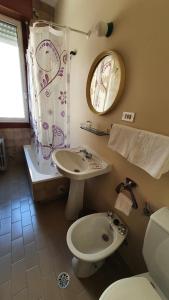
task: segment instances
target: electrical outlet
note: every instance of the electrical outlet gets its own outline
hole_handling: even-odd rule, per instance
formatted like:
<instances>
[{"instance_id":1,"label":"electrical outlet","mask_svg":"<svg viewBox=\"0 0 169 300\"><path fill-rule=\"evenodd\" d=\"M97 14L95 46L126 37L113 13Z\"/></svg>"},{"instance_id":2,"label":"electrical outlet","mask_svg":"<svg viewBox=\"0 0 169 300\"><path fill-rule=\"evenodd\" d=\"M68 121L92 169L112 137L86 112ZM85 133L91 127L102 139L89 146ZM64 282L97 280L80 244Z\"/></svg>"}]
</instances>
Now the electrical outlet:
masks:
<instances>
[{"instance_id":1,"label":"electrical outlet","mask_svg":"<svg viewBox=\"0 0 169 300\"><path fill-rule=\"evenodd\" d=\"M130 122L134 122L135 117L135 113L133 112L123 112L122 115L122 120L125 121Z\"/></svg>"}]
</instances>

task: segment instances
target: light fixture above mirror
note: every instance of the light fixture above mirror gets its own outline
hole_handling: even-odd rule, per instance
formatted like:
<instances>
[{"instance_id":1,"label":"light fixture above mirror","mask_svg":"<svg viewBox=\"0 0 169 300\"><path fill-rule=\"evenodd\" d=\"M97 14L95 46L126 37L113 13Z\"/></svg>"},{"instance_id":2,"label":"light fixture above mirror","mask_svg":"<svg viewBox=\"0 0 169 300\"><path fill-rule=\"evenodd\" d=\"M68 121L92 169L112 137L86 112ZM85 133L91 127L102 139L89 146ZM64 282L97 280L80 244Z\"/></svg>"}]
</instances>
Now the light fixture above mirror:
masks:
<instances>
[{"instance_id":1,"label":"light fixture above mirror","mask_svg":"<svg viewBox=\"0 0 169 300\"><path fill-rule=\"evenodd\" d=\"M125 70L123 61L120 55L116 52L112 50L108 50L110 51L105 51L98 55L94 61L91 67L88 75L86 91L87 101L90 108L93 112L102 115L107 113L114 107L123 91L125 79Z\"/></svg>"}]
</instances>

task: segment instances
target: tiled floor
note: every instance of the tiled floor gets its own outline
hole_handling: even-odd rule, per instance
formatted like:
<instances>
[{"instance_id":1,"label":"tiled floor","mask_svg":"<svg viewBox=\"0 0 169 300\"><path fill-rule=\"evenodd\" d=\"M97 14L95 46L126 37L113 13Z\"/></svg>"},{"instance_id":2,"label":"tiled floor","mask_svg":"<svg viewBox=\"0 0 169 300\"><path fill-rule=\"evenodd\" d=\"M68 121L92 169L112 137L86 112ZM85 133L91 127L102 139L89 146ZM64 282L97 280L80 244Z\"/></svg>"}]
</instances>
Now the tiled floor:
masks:
<instances>
[{"instance_id":1,"label":"tiled floor","mask_svg":"<svg viewBox=\"0 0 169 300\"><path fill-rule=\"evenodd\" d=\"M27 178L24 166L12 164L6 173L0 173L0 300L52 300L56 299L61 300L69 299L86 300L98 299L103 290L111 283L120 278L128 275L125 267L116 255L103 266L95 275L88 279L79 280L74 276L71 265L71 254L68 249L66 243L66 233L70 224L65 220L64 213L65 204L63 200L54 202L34 204L30 194ZM71 278L69 286L65 289L60 289L57 284L56 280L59 273L64 271L68 272Z\"/></svg>"}]
</instances>

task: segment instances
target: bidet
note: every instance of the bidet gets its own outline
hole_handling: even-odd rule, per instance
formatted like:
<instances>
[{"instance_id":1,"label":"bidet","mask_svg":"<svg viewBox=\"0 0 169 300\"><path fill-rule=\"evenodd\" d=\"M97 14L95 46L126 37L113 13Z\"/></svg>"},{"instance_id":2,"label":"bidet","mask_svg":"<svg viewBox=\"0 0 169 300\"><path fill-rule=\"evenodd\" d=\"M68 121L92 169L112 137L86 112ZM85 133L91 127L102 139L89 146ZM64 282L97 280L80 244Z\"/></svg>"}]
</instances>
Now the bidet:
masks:
<instances>
[{"instance_id":1,"label":"bidet","mask_svg":"<svg viewBox=\"0 0 169 300\"><path fill-rule=\"evenodd\" d=\"M113 214L111 218L111 227L110 224L110 218L106 212L102 213L97 213L85 216L79 219L71 225L67 233L67 244L70 250L74 256L72 260L73 269L78 278L83 278L88 277L94 274L103 264L106 258L116 251L125 239L127 235L127 228L120 219L117 215ZM119 221L118 225L113 224L115 219ZM125 227L125 231L121 229Z\"/></svg>"}]
</instances>

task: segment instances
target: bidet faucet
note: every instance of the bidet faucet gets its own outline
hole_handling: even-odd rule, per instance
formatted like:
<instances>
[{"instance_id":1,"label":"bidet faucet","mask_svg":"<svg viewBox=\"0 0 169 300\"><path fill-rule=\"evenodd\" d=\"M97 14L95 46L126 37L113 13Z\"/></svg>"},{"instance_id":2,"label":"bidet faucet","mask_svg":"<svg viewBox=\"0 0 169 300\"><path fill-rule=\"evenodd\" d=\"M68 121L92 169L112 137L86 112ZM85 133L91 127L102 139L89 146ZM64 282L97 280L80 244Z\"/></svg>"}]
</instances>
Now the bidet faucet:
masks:
<instances>
[{"instance_id":1,"label":"bidet faucet","mask_svg":"<svg viewBox=\"0 0 169 300\"><path fill-rule=\"evenodd\" d=\"M113 218L113 212L112 211L108 211L107 214L108 217Z\"/></svg>"},{"instance_id":2,"label":"bidet faucet","mask_svg":"<svg viewBox=\"0 0 169 300\"><path fill-rule=\"evenodd\" d=\"M108 211L107 213L109 225L111 230L112 228L113 230L113 212L112 211Z\"/></svg>"},{"instance_id":3,"label":"bidet faucet","mask_svg":"<svg viewBox=\"0 0 169 300\"><path fill-rule=\"evenodd\" d=\"M80 152L84 153L86 158L91 159L92 157L92 153L90 153L85 149L81 149Z\"/></svg>"}]
</instances>

